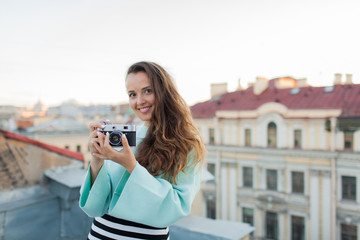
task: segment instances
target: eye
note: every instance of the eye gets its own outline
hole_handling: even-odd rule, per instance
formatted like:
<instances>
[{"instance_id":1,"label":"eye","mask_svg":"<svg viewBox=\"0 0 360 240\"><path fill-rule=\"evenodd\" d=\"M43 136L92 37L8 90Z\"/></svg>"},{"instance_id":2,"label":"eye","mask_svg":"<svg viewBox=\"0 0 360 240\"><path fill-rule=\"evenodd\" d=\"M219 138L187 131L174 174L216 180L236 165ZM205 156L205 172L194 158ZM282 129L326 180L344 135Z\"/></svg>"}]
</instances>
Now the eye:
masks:
<instances>
[{"instance_id":1,"label":"eye","mask_svg":"<svg viewBox=\"0 0 360 240\"><path fill-rule=\"evenodd\" d=\"M151 94L152 92L152 90L150 89L146 89L145 92L145 94Z\"/></svg>"},{"instance_id":2,"label":"eye","mask_svg":"<svg viewBox=\"0 0 360 240\"><path fill-rule=\"evenodd\" d=\"M137 95L134 93L129 93L129 98L135 97Z\"/></svg>"}]
</instances>

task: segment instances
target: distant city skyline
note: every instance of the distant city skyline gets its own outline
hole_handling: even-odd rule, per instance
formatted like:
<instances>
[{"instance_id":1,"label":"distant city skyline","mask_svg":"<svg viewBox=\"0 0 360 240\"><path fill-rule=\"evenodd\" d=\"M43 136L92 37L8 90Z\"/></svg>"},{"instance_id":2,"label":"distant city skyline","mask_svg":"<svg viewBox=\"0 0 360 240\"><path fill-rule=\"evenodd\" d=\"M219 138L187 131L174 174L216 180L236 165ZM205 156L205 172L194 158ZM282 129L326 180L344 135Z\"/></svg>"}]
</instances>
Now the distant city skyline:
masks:
<instances>
[{"instance_id":1,"label":"distant city skyline","mask_svg":"<svg viewBox=\"0 0 360 240\"><path fill-rule=\"evenodd\" d=\"M81 104L115 104L128 102L124 82L126 70L132 63L143 60L157 62L168 70L173 76L181 94L189 105L210 99L210 84L215 83L227 82L229 91L233 91L237 88L239 79L244 88L258 76L270 79L282 76L290 76L296 78L307 78L310 85L317 86L333 85L334 73L342 73L344 82L346 74L352 74L354 83L360 83L360 49L358 45L360 37L357 31L360 16L357 12L360 6L359 1L323 0L305 1L227 0L169 1L161 0L147 1L143 0L97 1L86 2L78 0L68 2L39 0L29 2L24 0L0 1L0 105L31 106L40 100L48 106L58 105L70 99L74 99Z\"/></svg>"}]
</instances>

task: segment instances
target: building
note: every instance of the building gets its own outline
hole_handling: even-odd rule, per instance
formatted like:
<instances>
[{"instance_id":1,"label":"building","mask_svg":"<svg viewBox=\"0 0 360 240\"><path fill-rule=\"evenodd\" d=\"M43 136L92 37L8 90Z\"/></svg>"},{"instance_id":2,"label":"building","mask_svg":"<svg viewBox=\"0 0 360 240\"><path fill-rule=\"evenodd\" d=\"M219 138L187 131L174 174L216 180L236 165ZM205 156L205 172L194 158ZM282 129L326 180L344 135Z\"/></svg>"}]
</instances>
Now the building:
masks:
<instances>
[{"instance_id":1,"label":"building","mask_svg":"<svg viewBox=\"0 0 360 240\"><path fill-rule=\"evenodd\" d=\"M86 171L83 166L84 157L81 153L75 152L54 146L8 131L0 130L0 239L57 239L66 240L85 239L90 227L91 221L81 209L78 204L80 185Z\"/></svg>"},{"instance_id":2,"label":"building","mask_svg":"<svg viewBox=\"0 0 360 240\"><path fill-rule=\"evenodd\" d=\"M73 117L67 117L58 117L48 121L27 128L21 131L22 134L39 141L43 142L62 148L81 153L84 155L86 164L90 159L90 153L88 147L88 142L89 130L86 124Z\"/></svg>"},{"instance_id":3,"label":"building","mask_svg":"<svg viewBox=\"0 0 360 240\"><path fill-rule=\"evenodd\" d=\"M262 78L257 78L255 83L246 89L241 89L234 92L226 92L226 84L213 84L212 96L210 100L192 106L191 110L196 123L201 132L208 149L208 170L215 175L216 180L208 182L202 189L204 206L203 215L212 218L250 223L256 229L253 235L254 239L308 239L315 240L342 239L360 239L360 85L352 83L351 75L347 74L345 83L341 83L341 74L335 74L334 86L320 87L307 86L306 79L297 79L286 77L269 80Z\"/></svg>"},{"instance_id":4,"label":"building","mask_svg":"<svg viewBox=\"0 0 360 240\"><path fill-rule=\"evenodd\" d=\"M0 180L1 178L0 186L0 190L24 187L40 183L42 180L42 175L44 171L52 167L70 165L73 159L84 161L83 155L80 153L74 152L43 143L12 132L6 131L0 129Z\"/></svg>"},{"instance_id":5,"label":"building","mask_svg":"<svg viewBox=\"0 0 360 240\"><path fill-rule=\"evenodd\" d=\"M18 109L16 107L12 106L5 105L1 105L0 108L0 128L12 131L16 129L16 124L14 119L15 119L18 117L19 113Z\"/></svg>"}]
</instances>

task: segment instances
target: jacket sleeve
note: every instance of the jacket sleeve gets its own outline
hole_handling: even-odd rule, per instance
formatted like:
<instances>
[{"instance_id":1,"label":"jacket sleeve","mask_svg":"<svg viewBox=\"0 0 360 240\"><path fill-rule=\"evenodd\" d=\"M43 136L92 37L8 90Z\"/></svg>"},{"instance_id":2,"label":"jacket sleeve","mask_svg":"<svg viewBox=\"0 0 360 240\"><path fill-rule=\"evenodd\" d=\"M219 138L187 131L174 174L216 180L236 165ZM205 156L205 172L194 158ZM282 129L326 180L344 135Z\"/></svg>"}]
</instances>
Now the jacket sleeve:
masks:
<instances>
[{"instance_id":1,"label":"jacket sleeve","mask_svg":"<svg viewBox=\"0 0 360 240\"><path fill-rule=\"evenodd\" d=\"M81 209L90 217L102 216L107 211L111 198L111 184L107 169L107 161L105 161L102 167L97 176L95 181L91 187L91 177L90 166L82 184L80 191L80 197L79 204Z\"/></svg>"},{"instance_id":2,"label":"jacket sleeve","mask_svg":"<svg viewBox=\"0 0 360 240\"><path fill-rule=\"evenodd\" d=\"M137 164L127 181L125 185L119 192L115 190L109 211L110 214L116 217L127 219L131 221L137 222L156 227L167 227L190 213L192 203L199 189L201 179L200 174L200 168L198 163L195 167L189 167L180 173L178 176L177 184L172 184L168 181L162 178L153 176L143 167L139 164Z\"/></svg>"}]
</instances>

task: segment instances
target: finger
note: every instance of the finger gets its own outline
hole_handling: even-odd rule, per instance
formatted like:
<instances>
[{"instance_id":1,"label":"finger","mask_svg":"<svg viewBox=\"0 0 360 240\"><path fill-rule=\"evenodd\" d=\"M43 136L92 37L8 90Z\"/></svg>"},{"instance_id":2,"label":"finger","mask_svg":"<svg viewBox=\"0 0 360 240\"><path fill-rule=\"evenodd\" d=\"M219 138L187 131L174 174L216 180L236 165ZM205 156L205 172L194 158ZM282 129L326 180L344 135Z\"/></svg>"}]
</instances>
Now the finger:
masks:
<instances>
[{"instance_id":1,"label":"finger","mask_svg":"<svg viewBox=\"0 0 360 240\"><path fill-rule=\"evenodd\" d=\"M123 148L130 148L128 141L125 134L122 134L122 142Z\"/></svg>"},{"instance_id":2,"label":"finger","mask_svg":"<svg viewBox=\"0 0 360 240\"><path fill-rule=\"evenodd\" d=\"M90 138L97 138L97 135L98 131L96 130L92 131L90 133Z\"/></svg>"},{"instance_id":3,"label":"finger","mask_svg":"<svg viewBox=\"0 0 360 240\"><path fill-rule=\"evenodd\" d=\"M96 144L93 144L93 146L95 150L94 152L96 152L100 153L101 151L101 147L98 143L94 143Z\"/></svg>"},{"instance_id":4,"label":"finger","mask_svg":"<svg viewBox=\"0 0 360 240\"><path fill-rule=\"evenodd\" d=\"M104 125L109 124L111 124L111 121L108 119L104 119L104 118L100 120L100 123Z\"/></svg>"},{"instance_id":5,"label":"finger","mask_svg":"<svg viewBox=\"0 0 360 240\"><path fill-rule=\"evenodd\" d=\"M90 138L89 145L92 147L96 145L99 146L99 139L97 138L92 138L91 140Z\"/></svg>"},{"instance_id":6,"label":"finger","mask_svg":"<svg viewBox=\"0 0 360 240\"><path fill-rule=\"evenodd\" d=\"M90 129L92 129L96 126L100 124L101 125L99 122L90 122L88 126L89 126Z\"/></svg>"},{"instance_id":7,"label":"finger","mask_svg":"<svg viewBox=\"0 0 360 240\"><path fill-rule=\"evenodd\" d=\"M98 129L99 128L103 129L105 126L105 125L99 122L91 122L89 125L90 131L93 131Z\"/></svg>"},{"instance_id":8,"label":"finger","mask_svg":"<svg viewBox=\"0 0 360 240\"><path fill-rule=\"evenodd\" d=\"M100 132L97 133L98 139L98 141L101 147L103 147L104 143L104 134L103 134Z\"/></svg>"},{"instance_id":9,"label":"finger","mask_svg":"<svg viewBox=\"0 0 360 240\"><path fill-rule=\"evenodd\" d=\"M88 142L88 146L91 148L92 146L93 148L94 140L90 138Z\"/></svg>"},{"instance_id":10,"label":"finger","mask_svg":"<svg viewBox=\"0 0 360 240\"><path fill-rule=\"evenodd\" d=\"M107 132L105 138L104 143L104 147L110 146L109 141L109 132Z\"/></svg>"}]
</instances>

